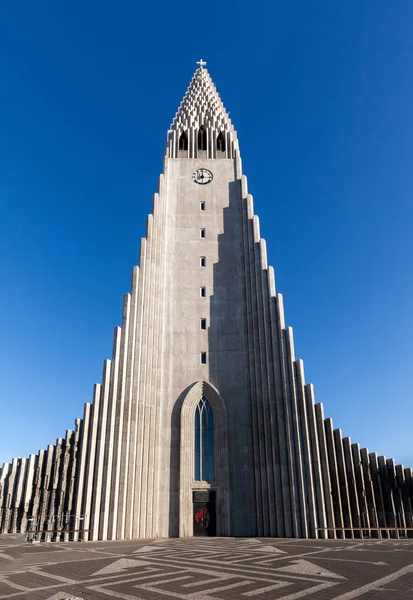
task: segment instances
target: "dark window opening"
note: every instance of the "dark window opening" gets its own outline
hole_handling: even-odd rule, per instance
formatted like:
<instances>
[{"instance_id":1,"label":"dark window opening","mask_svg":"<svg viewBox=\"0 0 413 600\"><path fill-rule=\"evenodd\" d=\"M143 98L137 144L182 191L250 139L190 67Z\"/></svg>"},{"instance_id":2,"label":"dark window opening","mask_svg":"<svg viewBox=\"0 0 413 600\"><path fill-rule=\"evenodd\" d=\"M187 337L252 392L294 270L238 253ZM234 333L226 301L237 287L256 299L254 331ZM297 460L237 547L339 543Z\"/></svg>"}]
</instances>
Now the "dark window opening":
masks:
<instances>
[{"instance_id":1,"label":"dark window opening","mask_svg":"<svg viewBox=\"0 0 413 600\"><path fill-rule=\"evenodd\" d=\"M224 132L221 131L218 136L217 139L217 150L220 151L225 152L226 149L225 136Z\"/></svg>"},{"instance_id":2,"label":"dark window opening","mask_svg":"<svg viewBox=\"0 0 413 600\"><path fill-rule=\"evenodd\" d=\"M205 238L206 236L206 231L205 229L201 229L200 232L200 236L201 238Z\"/></svg>"},{"instance_id":3,"label":"dark window opening","mask_svg":"<svg viewBox=\"0 0 413 600\"><path fill-rule=\"evenodd\" d=\"M205 211L206 209L206 205L204 201L201 201L200 204L200 209L201 211Z\"/></svg>"},{"instance_id":4,"label":"dark window opening","mask_svg":"<svg viewBox=\"0 0 413 600\"><path fill-rule=\"evenodd\" d=\"M200 296L202 297L206 297L206 287L201 287L200 290Z\"/></svg>"},{"instance_id":5,"label":"dark window opening","mask_svg":"<svg viewBox=\"0 0 413 600\"><path fill-rule=\"evenodd\" d=\"M206 267L206 257L202 256L201 258L200 256L200 266L202 267Z\"/></svg>"},{"instance_id":6,"label":"dark window opening","mask_svg":"<svg viewBox=\"0 0 413 600\"><path fill-rule=\"evenodd\" d=\"M181 135L179 139L179 150L188 150L188 136L186 131L184 131Z\"/></svg>"},{"instance_id":7,"label":"dark window opening","mask_svg":"<svg viewBox=\"0 0 413 600\"><path fill-rule=\"evenodd\" d=\"M201 125L201 126L198 133L198 149L201 150L207 150L207 140L206 131L203 125Z\"/></svg>"},{"instance_id":8,"label":"dark window opening","mask_svg":"<svg viewBox=\"0 0 413 600\"><path fill-rule=\"evenodd\" d=\"M206 330L206 318L202 318L200 321L200 325L202 330Z\"/></svg>"},{"instance_id":9,"label":"dark window opening","mask_svg":"<svg viewBox=\"0 0 413 600\"><path fill-rule=\"evenodd\" d=\"M206 352L201 352L200 358L201 360L201 364L206 364L207 360L207 357Z\"/></svg>"}]
</instances>

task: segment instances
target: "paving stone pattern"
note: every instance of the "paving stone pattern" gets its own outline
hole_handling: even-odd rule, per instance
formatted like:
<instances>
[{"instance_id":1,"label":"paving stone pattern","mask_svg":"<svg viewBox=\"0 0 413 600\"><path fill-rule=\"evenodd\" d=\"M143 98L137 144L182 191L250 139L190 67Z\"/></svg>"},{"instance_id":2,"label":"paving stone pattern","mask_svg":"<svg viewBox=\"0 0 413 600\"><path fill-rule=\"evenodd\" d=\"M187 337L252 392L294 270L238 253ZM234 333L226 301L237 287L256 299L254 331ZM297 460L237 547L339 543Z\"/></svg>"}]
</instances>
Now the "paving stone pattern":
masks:
<instances>
[{"instance_id":1,"label":"paving stone pattern","mask_svg":"<svg viewBox=\"0 0 413 600\"><path fill-rule=\"evenodd\" d=\"M297 600L304 597L310 600L350 600L354 598L390 600L413 599L413 540L353 541L276 540L268 538L206 538L166 539L79 543L67 544L50 543L31 545L20 536L0 536L0 599L33 600L95 600L99 599L148 600L172 598L186 600Z\"/></svg>"}]
</instances>

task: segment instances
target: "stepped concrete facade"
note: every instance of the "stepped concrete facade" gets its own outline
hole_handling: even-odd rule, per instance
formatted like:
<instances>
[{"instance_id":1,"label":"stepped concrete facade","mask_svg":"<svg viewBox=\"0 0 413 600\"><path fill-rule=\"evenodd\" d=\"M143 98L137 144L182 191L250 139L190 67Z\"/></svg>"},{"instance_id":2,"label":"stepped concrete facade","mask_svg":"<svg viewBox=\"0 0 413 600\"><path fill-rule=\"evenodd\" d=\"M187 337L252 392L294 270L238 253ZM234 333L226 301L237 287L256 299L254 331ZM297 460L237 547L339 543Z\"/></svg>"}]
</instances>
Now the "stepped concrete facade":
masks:
<instances>
[{"instance_id":1,"label":"stepped concrete facade","mask_svg":"<svg viewBox=\"0 0 413 600\"><path fill-rule=\"evenodd\" d=\"M164 168L147 223L147 236L141 243L139 266L133 268L131 290L124 298L122 326L115 328L112 359L104 362L101 383L95 385L92 402L85 404L83 418L75 420L75 428L42 451L4 464L0 472L0 532L34 532L43 540L103 540L203 535L320 538L412 535L413 471L353 443L324 416L323 404L315 403L313 386L305 382L303 361L295 358L292 328L285 326L282 296L276 289L273 269L268 265L265 245L242 168L236 132L205 67L201 60L168 133Z\"/></svg>"}]
</instances>

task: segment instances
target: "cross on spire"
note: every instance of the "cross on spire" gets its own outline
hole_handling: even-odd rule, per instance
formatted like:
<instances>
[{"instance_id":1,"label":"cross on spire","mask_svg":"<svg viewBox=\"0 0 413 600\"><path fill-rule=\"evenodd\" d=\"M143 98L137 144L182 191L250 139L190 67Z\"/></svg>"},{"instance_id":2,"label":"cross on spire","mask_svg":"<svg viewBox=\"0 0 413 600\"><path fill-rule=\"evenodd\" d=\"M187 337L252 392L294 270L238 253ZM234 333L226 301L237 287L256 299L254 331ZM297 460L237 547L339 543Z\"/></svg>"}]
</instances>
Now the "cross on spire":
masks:
<instances>
[{"instance_id":1,"label":"cross on spire","mask_svg":"<svg viewBox=\"0 0 413 600\"><path fill-rule=\"evenodd\" d=\"M201 70L207 63L206 62L202 60L202 57L196 64L200 66Z\"/></svg>"}]
</instances>

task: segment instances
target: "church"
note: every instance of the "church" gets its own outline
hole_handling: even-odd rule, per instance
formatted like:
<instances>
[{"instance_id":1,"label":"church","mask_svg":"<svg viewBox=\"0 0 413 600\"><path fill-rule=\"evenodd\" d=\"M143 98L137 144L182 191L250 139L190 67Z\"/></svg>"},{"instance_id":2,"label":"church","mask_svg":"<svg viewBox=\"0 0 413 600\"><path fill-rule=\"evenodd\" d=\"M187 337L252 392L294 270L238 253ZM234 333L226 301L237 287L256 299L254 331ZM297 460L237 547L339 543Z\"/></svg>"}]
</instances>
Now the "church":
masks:
<instances>
[{"instance_id":1,"label":"church","mask_svg":"<svg viewBox=\"0 0 413 600\"><path fill-rule=\"evenodd\" d=\"M141 241L139 265L133 268L130 292L124 297L121 327L115 327L112 359L104 361L101 383L95 385L92 401L84 406L83 417L55 443L26 458L17 457L0 469L0 533L23 532L45 541L114 540L141 538L209 536L313 538L412 537L413 471L351 442L324 414L323 405L315 402L313 386L305 382L303 361L295 358L292 329L284 323L283 297L275 288L275 280L241 163L237 134L204 63L201 59L169 129L163 170L147 223L146 237Z\"/></svg>"}]
</instances>

